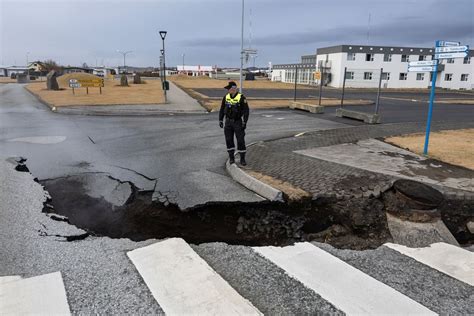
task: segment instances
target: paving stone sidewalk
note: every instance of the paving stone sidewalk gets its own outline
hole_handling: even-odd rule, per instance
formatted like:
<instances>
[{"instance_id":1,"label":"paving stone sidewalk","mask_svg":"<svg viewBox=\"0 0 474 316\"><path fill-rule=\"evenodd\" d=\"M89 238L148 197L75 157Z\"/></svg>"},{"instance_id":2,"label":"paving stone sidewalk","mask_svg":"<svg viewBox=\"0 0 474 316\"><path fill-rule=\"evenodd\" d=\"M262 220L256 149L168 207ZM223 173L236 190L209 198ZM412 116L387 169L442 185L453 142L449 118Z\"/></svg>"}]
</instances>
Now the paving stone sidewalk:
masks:
<instances>
[{"instance_id":1,"label":"paving stone sidewalk","mask_svg":"<svg viewBox=\"0 0 474 316\"><path fill-rule=\"evenodd\" d=\"M258 143L248 147L248 166L243 170L252 170L289 183L312 194L313 198L322 197L329 197L346 198L368 196L372 195L377 196L391 186L396 177L384 174L361 169L342 164L310 157L296 153L295 151L348 143L354 143L361 140L386 137L420 132L424 132L426 125L418 123L405 123L401 124L367 125L320 131L309 132L299 136ZM474 122L437 122L432 125L432 131L468 128L474 128ZM472 192L445 187L438 187L444 194L453 195L462 199L472 199L474 195ZM474 172L464 168L459 168L461 173L467 178L474 179Z\"/></svg>"}]
</instances>

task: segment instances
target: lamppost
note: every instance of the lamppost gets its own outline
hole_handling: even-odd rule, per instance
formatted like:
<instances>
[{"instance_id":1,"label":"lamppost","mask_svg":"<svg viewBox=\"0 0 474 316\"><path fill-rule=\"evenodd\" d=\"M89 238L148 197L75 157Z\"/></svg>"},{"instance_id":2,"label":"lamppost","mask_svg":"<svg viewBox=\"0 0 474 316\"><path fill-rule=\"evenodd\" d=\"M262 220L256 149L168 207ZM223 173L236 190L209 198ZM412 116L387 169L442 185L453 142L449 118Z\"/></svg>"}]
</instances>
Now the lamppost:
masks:
<instances>
[{"instance_id":1,"label":"lamppost","mask_svg":"<svg viewBox=\"0 0 474 316\"><path fill-rule=\"evenodd\" d=\"M243 42L244 34L244 0L242 0L242 15L241 20L242 18L241 27L241 48L240 57L241 61L240 68L240 90L241 94L243 92L242 81L243 64L244 56Z\"/></svg>"},{"instance_id":2,"label":"lamppost","mask_svg":"<svg viewBox=\"0 0 474 316\"><path fill-rule=\"evenodd\" d=\"M126 69L126 55L134 51L128 51L122 52L124 51L117 50L117 52L123 55L123 65L125 74L127 72Z\"/></svg>"},{"instance_id":3,"label":"lamppost","mask_svg":"<svg viewBox=\"0 0 474 316\"><path fill-rule=\"evenodd\" d=\"M162 40L162 47L163 65L163 75L164 73L163 80L163 88L164 92L165 102L167 102L167 91L166 72L165 53L165 43L164 45L166 34L167 36L167 31L159 31L159 34Z\"/></svg>"},{"instance_id":4,"label":"lamppost","mask_svg":"<svg viewBox=\"0 0 474 316\"><path fill-rule=\"evenodd\" d=\"M185 55L183 52L182 57L182 61L183 69L182 70L184 74L184 59Z\"/></svg>"},{"instance_id":5,"label":"lamppost","mask_svg":"<svg viewBox=\"0 0 474 316\"><path fill-rule=\"evenodd\" d=\"M27 52L26 54L26 58L27 64L26 62L27 72L27 81L31 80L30 79L29 72L29 56L30 52Z\"/></svg>"}]
</instances>

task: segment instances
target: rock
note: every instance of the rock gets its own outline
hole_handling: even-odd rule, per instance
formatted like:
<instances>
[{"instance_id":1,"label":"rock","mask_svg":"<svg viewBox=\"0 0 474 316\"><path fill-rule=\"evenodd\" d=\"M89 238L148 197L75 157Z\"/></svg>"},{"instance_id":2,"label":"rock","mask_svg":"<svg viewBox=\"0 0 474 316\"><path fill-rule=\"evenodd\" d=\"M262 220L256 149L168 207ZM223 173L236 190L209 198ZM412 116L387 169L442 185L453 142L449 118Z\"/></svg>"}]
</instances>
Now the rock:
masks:
<instances>
[{"instance_id":1,"label":"rock","mask_svg":"<svg viewBox=\"0 0 474 316\"><path fill-rule=\"evenodd\" d=\"M474 234L474 221L469 221L466 225L468 230L471 234Z\"/></svg>"},{"instance_id":2,"label":"rock","mask_svg":"<svg viewBox=\"0 0 474 316\"><path fill-rule=\"evenodd\" d=\"M135 74L133 77L133 83L136 84L140 84L142 83L141 78L139 74Z\"/></svg>"},{"instance_id":3,"label":"rock","mask_svg":"<svg viewBox=\"0 0 474 316\"><path fill-rule=\"evenodd\" d=\"M124 74L122 74L121 77L120 82L120 86L128 86L128 80L126 75Z\"/></svg>"},{"instance_id":4,"label":"rock","mask_svg":"<svg viewBox=\"0 0 474 316\"><path fill-rule=\"evenodd\" d=\"M46 83L47 85L47 90L59 90L59 86L57 80L57 73L55 70L51 70L47 75L46 77L47 79Z\"/></svg>"}]
</instances>

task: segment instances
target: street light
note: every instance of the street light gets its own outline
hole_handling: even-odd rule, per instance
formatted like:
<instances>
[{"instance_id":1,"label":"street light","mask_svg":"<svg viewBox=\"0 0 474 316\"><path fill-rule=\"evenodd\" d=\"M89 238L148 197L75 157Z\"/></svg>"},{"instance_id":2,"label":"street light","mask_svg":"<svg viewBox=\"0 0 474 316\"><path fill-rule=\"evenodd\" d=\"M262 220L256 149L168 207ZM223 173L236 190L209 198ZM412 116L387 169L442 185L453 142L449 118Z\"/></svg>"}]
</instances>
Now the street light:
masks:
<instances>
[{"instance_id":1,"label":"street light","mask_svg":"<svg viewBox=\"0 0 474 316\"><path fill-rule=\"evenodd\" d=\"M29 57L28 59L30 52L27 52L26 54L26 58L27 64L26 62L27 72L27 81L31 80L30 79L29 72Z\"/></svg>"},{"instance_id":2,"label":"street light","mask_svg":"<svg viewBox=\"0 0 474 316\"><path fill-rule=\"evenodd\" d=\"M183 69L182 70L184 74L184 59L185 55L183 52L182 57L182 61Z\"/></svg>"},{"instance_id":3,"label":"street light","mask_svg":"<svg viewBox=\"0 0 474 316\"><path fill-rule=\"evenodd\" d=\"M243 64L244 56L243 42L244 34L244 0L242 0L242 15L241 20L242 18L241 25L241 48L240 57L241 61L240 68L240 90L241 94L243 92L242 81Z\"/></svg>"},{"instance_id":4,"label":"street light","mask_svg":"<svg viewBox=\"0 0 474 316\"><path fill-rule=\"evenodd\" d=\"M123 56L123 65L125 74L127 72L126 69L126 55L134 51L128 51L122 52L124 51L117 50L117 52L122 54Z\"/></svg>"},{"instance_id":5,"label":"street light","mask_svg":"<svg viewBox=\"0 0 474 316\"><path fill-rule=\"evenodd\" d=\"M164 92L165 102L167 102L167 94L166 90L167 86L166 77L166 72L165 53L165 43L164 45L165 38L167 34L167 31L159 31L159 34L162 40L162 48L161 52L163 57L163 88Z\"/></svg>"}]
</instances>

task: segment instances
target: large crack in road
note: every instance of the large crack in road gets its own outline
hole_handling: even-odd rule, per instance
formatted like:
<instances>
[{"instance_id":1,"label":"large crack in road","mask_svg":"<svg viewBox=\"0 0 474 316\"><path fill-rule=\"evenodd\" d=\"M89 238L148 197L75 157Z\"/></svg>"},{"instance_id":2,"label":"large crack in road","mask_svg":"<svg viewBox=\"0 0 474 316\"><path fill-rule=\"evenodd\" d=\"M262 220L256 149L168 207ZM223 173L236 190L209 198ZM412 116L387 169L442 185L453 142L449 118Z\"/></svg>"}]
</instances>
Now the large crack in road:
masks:
<instances>
[{"instance_id":1,"label":"large crack in road","mask_svg":"<svg viewBox=\"0 0 474 316\"><path fill-rule=\"evenodd\" d=\"M426 191L420 191L418 195L424 206L416 205L393 186L377 196L367 196L347 198L330 197L287 203L265 201L252 203L234 202L213 202L183 210L173 203L175 192L156 192L139 190L131 181L122 181L102 172L89 172L39 181L52 198L45 201L43 210L51 220L67 222L87 232L79 235L61 236L66 241L76 241L84 239L91 235L115 238L127 238L136 241L174 237L180 237L193 244L212 242L255 246L272 245L285 245L300 241L316 241L328 243L338 248L359 249L371 249L393 240L387 222L387 213L395 214L399 217L416 214L416 221L424 222L441 219L460 244L469 245L474 244L474 236L467 228L467 223L473 221L474 201L445 198L438 192L434 192L436 202L424 213L427 195ZM22 172L29 172L22 157L15 169ZM39 232L43 236L49 236L47 232ZM413 213L413 207L421 209ZM436 211L429 209L436 206Z\"/></svg>"},{"instance_id":2,"label":"large crack in road","mask_svg":"<svg viewBox=\"0 0 474 316\"><path fill-rule=\"evenodd\" d=\"M259 202L250 203L234 202L212 202L181 211L167 196L176 193L170 192L159 194L161 198L152 201L153 191L141 191L131 182L116 179L105 173L86 173L41 181L45 188L53 198L44 212L60 214L65 217L69 223L87 231L89 234L114 238L128 238L135 241L140 241L153 238L159 239L173 237L181 237L190 243L221 242L251 246L272 245L285 245L300 241L313 241L325 242L339 248L362 249L374 248L392 240L387 224L386 211L393 211L394 205L400 209L406 205L394 202L394 189L390 188L377 197L354 197L350 199L332 198L320 198L299 203ZM473 205L457 201L445 200L438 208L437 214L441 214L453 234L460 243L473 243L472 235L463 228L471 216L469 211Z\"/></svg>"}]
</instances>

